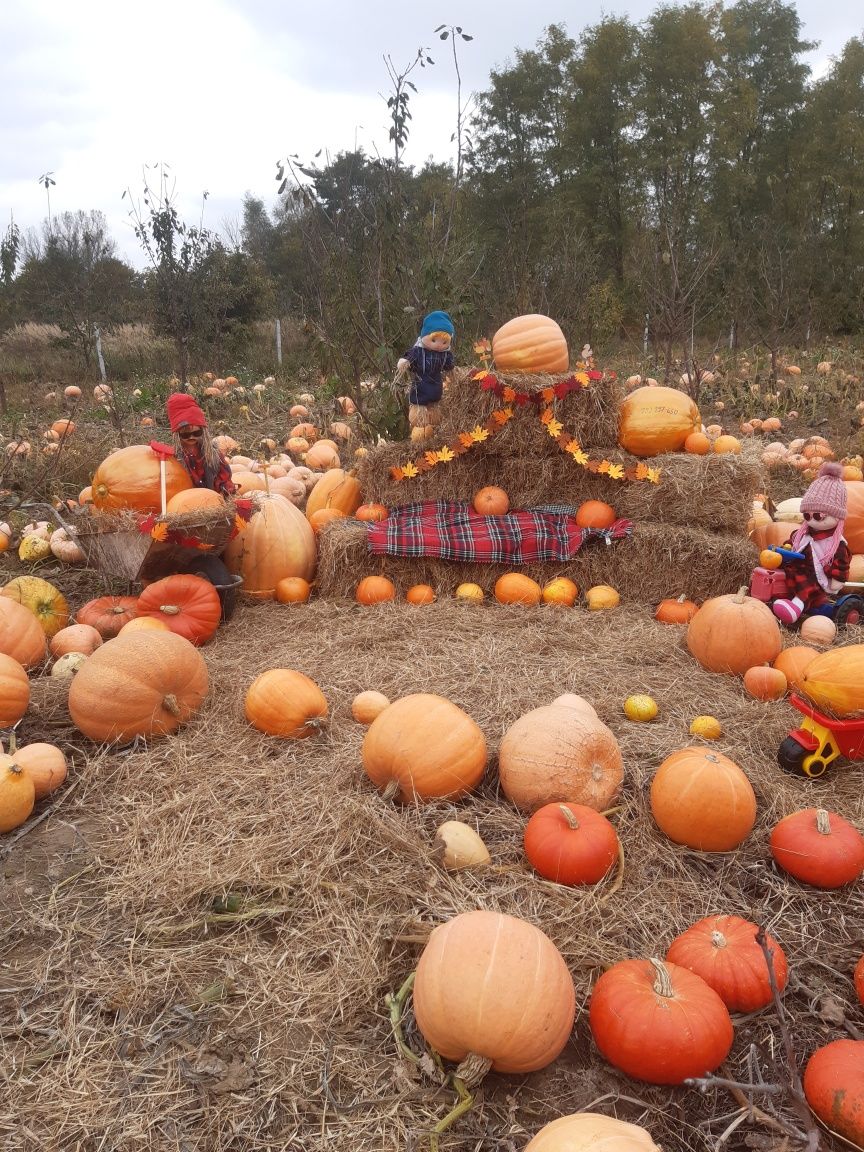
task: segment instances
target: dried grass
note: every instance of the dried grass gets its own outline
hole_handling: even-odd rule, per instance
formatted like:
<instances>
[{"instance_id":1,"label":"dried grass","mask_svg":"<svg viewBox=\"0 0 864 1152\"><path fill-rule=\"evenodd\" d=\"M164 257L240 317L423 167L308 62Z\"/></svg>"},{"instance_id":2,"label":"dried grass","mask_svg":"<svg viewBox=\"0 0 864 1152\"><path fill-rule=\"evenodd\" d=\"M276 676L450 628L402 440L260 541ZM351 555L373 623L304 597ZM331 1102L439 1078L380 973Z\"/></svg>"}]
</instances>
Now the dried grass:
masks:
<instances>
[{"instance_id":1,"label":"dried grass","mask_svg":"<svg viewBox=\"0 0 864 1152\"><path fill-rule=\"evenodd\" d=\"M737 679L706 674L682 651L680 631L634 609L596 616L569 610L478 607L447 601L423 609L391 604L372 610L326 602L290 609L271 604L244 606L205 652L214 687L200 717L174 739L115 753L89 747L69 724L61 685L38 679L22 738L55 738L74 749L71 781L51 818L12 847L2 893L0 1005L7 1090L0 1125L3 1152L48 1148L226 1152L230 1150L391 1152L428 1147L427 1131L451 1106L452 1094L405 1069L396 1057L382 999L412 971L430 927L463 910L485 906L529 918L555 939L575 978L579 1014L572 1041L553 1067L528 1077L488 1077L473 1111L440 1141L442 1150L522 1149L532 1134L553 1116L590 1106L646 1125L667 1152L713 1147L737 1109L727 1097L636 1085L605 1066L591 1043L585 1010L592 980L604 966L627 956L662 953L679 930L710 912L732 912L763 921L788 952L792 974L786 997L800 1057L840 1033L819 1014L826 994L861 1026L848 974L864 943L860 893L809 890L779 875L767 856L767 831L778 817L817 800L853 819L862 815L858 773L847 766L816 785L782 775L775 764L776 745L794 721L791 708L749 700ZM498 796L494 756L501 734L519 715L567 690L587 694L620 740L627 776L616 821L626 854L622 887L572 891L537 879L522 861L523 818ZM450 697L478 720L493 758L480 792L461 803L394 807L373 791L359 768L363 731L349 717L352 695L372 686L395 698L421 689ZM746 769L760 800L757 828L739 853L709 856L677 848L660 835L650 817L646 792L654 769L669 752L690 742L688 721L705 710L717 715L726 732L718 747ZM257 673L275 665L299 668L320 682L331 706L330 730L296 744L262 737L242 720L242 691ZM491 868L452 875L440 871L431 851L436 825L454 816L476 825L493 855ZM766 1078L777 1079L777 1019L768 1011L738 1020L730 1074L746 1078L751 1043ZM653 725L631 725L621 714L622 699L640 689L655 695L662 711ZM744 1122L725 1148L767 1134ZM770 1100L783 1121L795 1123L783 1101Z\"/></svg>"},{"instance_id":2,"label":"dried grass","mask_svg":"<svg viewBox=\"0 0 864 1152\"><path fill-rule=\"evenodd\" d=\"M596 584L611 584L626 601L653 605L664 597L683 593L700 600L746 585L757 558L755 546L743 536L653 523L636 523L631 537L608 545L590 540L569 564L542 563L519 566L519 570L542 584L560 574L570 577L583 591ZM355 586L363 576L373 574L387 575L403 594L413 583L430 583L441 596L451 595L460 582L475 582L490 593L498 576L514 569L512 564L471 564L426 557L407 558L374 556L367 551L367 526L351 519L330 523L319 536L318 588L326 598L353 598Z\"/></svg>"}]
</instances>

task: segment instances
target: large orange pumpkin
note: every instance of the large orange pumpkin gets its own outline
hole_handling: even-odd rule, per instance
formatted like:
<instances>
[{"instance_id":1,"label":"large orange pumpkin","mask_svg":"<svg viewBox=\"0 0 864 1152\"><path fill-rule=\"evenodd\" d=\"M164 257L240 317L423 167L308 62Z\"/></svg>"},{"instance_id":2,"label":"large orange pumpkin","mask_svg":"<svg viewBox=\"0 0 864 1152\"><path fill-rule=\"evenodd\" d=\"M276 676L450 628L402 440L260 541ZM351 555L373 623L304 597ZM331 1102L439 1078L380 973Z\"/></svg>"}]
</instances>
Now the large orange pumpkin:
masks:
<instances>
[{"instance_id":1,"label":"large orange pumpkin","mask_svg":"<svg viewBox=\"0 0 864 1152\"><path fill-rule=\"evenodd\" d=\"M642 1127L601 1114L589 1112L580 1112L561 1117L545 1125L525 1147L524 1152L661 1152L647 1131Z\"/></svg>"},{"instance_id":2,"label":"large orange pumpkin","mask_svg":"<svg viewBox=\"0 0 864 1152\"><path fill-rule=\"evenodd\" d=\"M751 1012L767 1007L773 999L767 964L761 948L756 939L758 928L756 924L734 915L714 915L701 920L675 938L667 953L667 960L686 968L698 975L716 991L730 1012ZM766 934L766 945L772 952L772 964L778 989L782 993L788 978L788 965L784 952L774 938Z\"/></svg>"},{"instance_id":3,"label":"large orange pumpkin","mask_svg":"<svg viewBox=\"0 0 864 1152\"><path fill-rule=\"evenodd\" d=\"M31 669L42 663L46 656L46 637L34 614L11 598L0 596L0 652L10 656L26 669Z\"/></svg>"},{"instance_id":4,"label":"large orange pumpkin","mask_svg":"<svg viewBox=\"0 0 864 1152\"><path fill-rule=\"evenodd\" d=\"M844 536L852 553L864 553L864 481L845 481L847 493L847 511L844 529Z\"/></svg>"},{"instance_id":5,"label":"large orange pumpkin","mask_svg":"<svg viewBox=\"0 0 864 1152\"><path fill-rule=\"evenodd\" d=\"M362 499L360 485L357 479L340 468L333 468L325 473L308 496L306 507L306 515L310 520L315 512L324 509L334 510L347 517L352 516L359 507Z\"/></svg>"},{"instance_id":6,"label":"large orange pumpkin","mask_svg":"<svg viewBox=\"0 0 864 1152\"><path fill-rule=\"evenodd\" d=\"M399 798L406 802L439 797L455 799L473 790L483 777L487 761L486 741L478 725L457 705L437 695L418 693L403 697L390 705L370 725L363 742L362 759L365 772L379 789L395 788Z\"/></svg>"},{"instance_id":7,"label":"large orange pumpkin","mask_svg":"<svg viewBox=\"0 0 864 1152\"><path fill-rule=\"evenodd\" d=\"M773 667L784 673L790 687L800 691L804 672L809 665L819 654L816 650L805 645L793 645L783 649L773 662Z\"/></svg>"},{"instance_id":8,"label":"large orange pumpkin","mask_svg":"<svg viewBox=\"0 0 864 1152\"><path fill-rule=\"evenodd\" d=\"M12 727L25 715L30 699L30 683L26 672L18 661L4 653L0 653L0 728Z\"/></svg>"},{"instance_id":9,"label":"large orange pumpkin","mask_svg":"<svg viewBox=\"0 0 864 1152\"><path fill-rule=\"evenodd\" d=\"M539 584L529 577L521 573L511 572L499 577L494 586L494 594L497 601L503 604L538 605L542 598L542 590Z\"/></svg>"},{"instance_id":10,"label":"large orange pumpkin","mask_svg":"<svg viewBox=\"0 0 864 1152\"><path fill-rule=\"evenodd\" d=\"M571 1034L575 1016L575 988L566 964L554 944L541 930L526 921L493 911L476 910L464 912L434 929L418 963L413 992L414 1011L417 1024L427 1043L448 1060L462 1061L470 1054L486 1059L496 1072L521 1074L544 1068L560 1054Z\"/></svg>"},{"instance_id":11,"label":"large orange pumpkin","mask_svg":"<svg viewBox=\"0 0 864 1152\"><path fill-rule=\"evenodd\" d=\"M619 413L619 442L625 450L639 457L646 457L682 449L688 436L700 428L701 420L697 406L691 398L679 390L663 386L647 386L634 390L623 400Z\"/></svg>"},{"instance_id":12,"label":"large orange pumpkin","mask_svg":"<svg viewBox=\"0 0 864 1152\"><path fill-rule=\"evenodd\" d=\"M533 812L546 804L571 801L599 811L608 808L618 793L623 780L623 762L619 746L613 734L601 721L573 708L552 704L531 710L515 721L504 734L499 747L499 775L503 792L522 811Z\"/></svg>"},{"instance_id":13,"label":"large orange pumpkin","mask_svg":"<svg viewBox=\"0 0 864 1152\"><path fill-rule=\"evenodd\" d=\"M264 599L274 599L277 584L285 577L296 576L312 581L317 559L315 535L305 515L286 498L274 494L258 493L253 498L257 507L249 521L229 544L224 554L224 560L230 571L243 577L242 593Z\"/></svg>"},{"instance_id":14,"label":"large orange pumpkin","mask_svg":"<svg viewBox=\"0 0 864 1152\"><path fill-rule=\"evenodd\" d=\"M38 621L45 635L49 639L69 623L69 605L64 595L53 585L40 577L32 576L22 576L12 580L0 590L0 595L11 598L32 612Z\"/></svg>"},{"instance_id":15,"label":"large orange pumpkin","mask_svg":"<svg viewBox=\"0 0 864 1152\"><path fill-rule=\"evenodd\" d=\"M246 718L255 728L269 735L298 738L306 738L319 731L328 714L327 702L318 685L310 678L301 672L289 669L271 669L258 676L247 690L244 705Z\"/></svg>"},{"instance_id":16,"label":"large orange pumpkin","mask_svg":"<svg viewBox=\"0 0 864 1152\"><path fill-rule=\"evenodd\" d=\"M215 633L221 620L221 604L218 593L209 581L193 574L174 574L150 584L141 594L138 600L137 611L139 617L152 616L165 621L171 631L197 645L205 644Z\"/></svg>"},{"instance_id":17,"label":"large orange pumpkin","mask_svg":"<svg viewBox=\"0 0 864 1152\"><path fill-rule=\"evenodd\" d=\"M811 808L796 812L779 821L772 831L769 844L771 853L778 865L797 879L814 886L826 889L838 888L857 880L864 871L864 838L852 824L840 816L823 809Z\"/></svg>"},{"instance_id":18,"label":"large orange pumpkin","mask_svg":"<svg viewBox=\"0 0 864 1152\"><path fill-rule=\"evenodd\" d=\"M660 829L673 841L701 851L729 851L739 846L753 828L756 816L756 798L750 781L738 765L720 753L702 747L691 746L675 752L663 761L652 781L650 799L652 813Z\"/></svg>"},{"instance_id":19,"label":"large orange pumpkin","mask_svg":"<svg viewBox=\"0 0 864 1152\"><path fill-rule=\"evenodd\" d=\"M838 716L847 716L864 710L864 643L839 647L820 654L806 666L800 680L801 689L818 708Z\"/></svg>"},{"instance_id":20,"label":"large orange pumpkin","mask_svg":"<svg viewBox=\"0 0 864 1152\"><path fill-rule=\"evenodd\" d=\"M803 1087L808 1104L825 1126L858 1148L864 1147L864 1040L837 1039L816 1050L806 1065L803 1078Z\"/></svg>"},{"instance_id":21,"label":"large orange pumpkin","mask_svg":"<svg viewBox=\"0 0 864 1152\"><path fill-rule=\"evenodd\" d=\"M719 995L697 975L673 963L651 960L626 960L615 964L600 976L592 991L589 1018L592 1035L602 1055L614 1066L634 1078L656 1084L679 1085L689 1078L702 1076L718 1067L730 1052L734 1034L729 1014Z\"/></svg>"},{"instance_id":22,"label":"large orange pumpkin","mask_svg":"<svg viewBox=\"0 0 864 1152\"><path fill-rule=\"evenodd\" d=\"M161 511L160 470L159 457L146 445L132 445L112 453L99 465L92 481L92 500L97 509L115 511L130 508L141 512ZM172 457L165 461L166 486L166 499L170 501L178 492L192 487L192 481L182 464Z\"/></svg>"},{"instance_id":23,"label":"large orange pumpkin","mask_svg":"<svg viewBox=\"0 0 864 1152\"><path fill-rule=\"evenodd\" d=\"M104 640L116 637L122 627L136 617L138 598L133 596L109 596L96 598L84 604L76 613L76 623L93 626Z\"/></svg>"},{"instance_id":24,"label":"large orange pumpkin","mask_svg":"<svg viewBox=\"0 0 864 1152\"><path fill-rule=\"evenodd\" d=\"M177 493L167 502L166 509L167 514L180 514L204 509L224 507L225 501L221 494L207 488L193 487Z\"/></svg>"},{"instance_id":25,"label":"large orange pumpkin","mask_svg":"<svg viewBox=\"0 0 864 1152\"><path fill-rule=\"evenodd\" d=\"M742 587L738 593L715 597L705 602L689 623L687 634L687 647L699 663L707 670L742 675L749 668L771 662L778 656L782 648L782 637L777 619L766 604L747 595L747 587Z\"/></svg>"},{"instance_id":26,"label":"large orange pumpkin","mask_svg":"<svg viewBox=\"0 0 864 1152\"><path fill-rule=\"evenodd\" d=\"M185 639L170 632L132 632L107 642L88 657L73 679L67 704L73 722L85 736L96 742L129 742L137 736L149 737L171 733L197 712L207 693L209 682L207 667L200 653Z\"/></svg>"},{"instance_id":27,"label":"large orange pumpkin","mask_svg":"<svg viewBox=\"0 0 864 1152\"><path fill-rule=\"evenodd\" d=\"M569 357L566 339L558 324L547 316L539 314L529 314L514 318L506 323L494 334L492 342L492 354L496 368L503 372L548 373L565 373L569 366Z\"/></svg>"}]
</instances>

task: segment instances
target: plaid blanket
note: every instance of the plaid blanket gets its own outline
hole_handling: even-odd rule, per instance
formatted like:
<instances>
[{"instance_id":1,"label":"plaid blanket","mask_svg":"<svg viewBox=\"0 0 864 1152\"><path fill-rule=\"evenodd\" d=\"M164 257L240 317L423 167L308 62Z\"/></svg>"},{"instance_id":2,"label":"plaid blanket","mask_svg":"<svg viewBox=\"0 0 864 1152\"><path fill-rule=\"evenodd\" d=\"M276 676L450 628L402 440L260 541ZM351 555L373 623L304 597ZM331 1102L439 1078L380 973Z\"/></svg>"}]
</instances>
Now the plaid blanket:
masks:
<instances>
[{"instance_id":1,"label":"plaid blanket","mask_svg":"<svg viewBox=\"0 0 864 1152\"><path fill-rule=\"evenodd\" d=\"M557 511L536 510L513 512L501 517L484 516L475 512L469 504L460 502L428 501L415 503L392 509L388 518L367 525L369 551L373 554L406 557L425 556L465 562L521 564L548 561L566 561L573 557L586 540L597 538L605 540L607 544L632 534L632 521L620 519L608 529L579 528L572 517Z\"/></svg>"}]
</instances>

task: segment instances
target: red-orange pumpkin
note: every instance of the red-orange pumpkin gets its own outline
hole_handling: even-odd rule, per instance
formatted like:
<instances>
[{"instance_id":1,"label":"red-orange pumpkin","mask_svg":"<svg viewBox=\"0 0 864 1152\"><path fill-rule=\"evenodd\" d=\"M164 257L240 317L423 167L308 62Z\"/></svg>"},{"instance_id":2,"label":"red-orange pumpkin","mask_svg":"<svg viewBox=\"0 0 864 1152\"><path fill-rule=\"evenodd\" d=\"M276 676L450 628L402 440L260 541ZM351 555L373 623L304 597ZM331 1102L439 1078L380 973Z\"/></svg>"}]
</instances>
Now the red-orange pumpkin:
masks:
<instances>
[{"instance_id":1,"label":"red-orange pumpkin","mask_svg":"<svg viewBox=\"0 0 864 1152\"><path fill-rule=\"evenodd\" d=\"M697 975L675 964L651 960L626 960L615 964L599 977L591 996L589 1018L592 1035L602 1055L614 1066L634 1078L656 1084L678 1085L689 1078L702 1076L718 1067L728 1055L733 1039L733 1029L729 1014L719 995Z\"/></svg>"},{"instance_id":2,"label":"red-orange pumpkin","mask_svg":"<svg viewBox=\"0 0 864 1152\"><path fill-rule=\"evenodd\" d=\"M380 576L367 576L360 581L355 591L355 598L358 603L365 605L371 605L394 600L396 595L396 588L388 578Z\"/></svg>"},{"instance_id":3,"label":"red-orange pumpkin","mask_svg":"<svg viewBox=\"0 0 864 1152\"><path fill-rule=\"evenodd\" d=\"M773 1000L766 960L756 938L759 926L735 915L714 915L701 920L676 937L667 953L667 960L695 973L717 992L730 1012L752 1012L768 1006ZM788 966L784 952L774 938L766 934L766 945L772 952L772 963L778 990L782 992L788 980Z\"/></svg>"},{"instance_id":4,"label":"red-orange pumpkin","mask_svg":"<svg viewBox=\"0 0 864 1152\"><path fill-rule=\"evenodd\" d=\"M221 616L221 605L218 593L209 581L193 574L174 574L150 584L139 596L136 613L140 616L151 616L165 621L171 631L200 646L208 641L217 630Z\"/></svg>"},{"instance_id":5,"label":"red-orange pumpkin","mask_svg":"<svg viewBox=\"0 0 864 1152\"><path fill-rule=\"evenodd\" d=\"M299 577L285 577L277 583L275 591L275 598L280 603L286 604L307 602L311 593L311 584L304 579Z\"/></svg>"},{"instance_id":6,"label":"red-orange pumpkin","mask_svg":"<svg viewBox=\"0 0 864 1152\"><path fill-rule=\"evenodd\" d=\"M485 516L503 516L509 512L510 502L506 491L497 486L488 486L481 489L474 495L472 504L475 512Z\"/></svg>"},{"instance_id":7,"label":"red-orange pumpkin","mask_svg":"<svg viewBox=\"0 0 864 1152\"><path fill-rule=\"evenodd\" d=\"M788 685L785 673L775 667L764 665L750 667L745 673L743 679L744 687L748 694L760 701L774 701L782 699L788 690Z\"/></svg>"},{"instance_id":8,"label":"red-orange pumpkin","mask_svg":"<svg viewBox=\"0 0 864 1152\"><path fill-rule=\"evenodd\" d=\"M429 584L417 584L409 588L406 594L406 601L413 605L427 605L435 602L436 598L435 590Z\"/></svg>"},{"instance_id":9,"label":"red-orange pumpkin","mask_svg":"<svg viewBox=\"0 0 864 1152\"><path fill-rule=\"evenodd\" d=\"M133 596L103 596L85 603L76 614L76 623L92 625L104 640L116 637L123 625L137 616L138 598Z\"/></svg>"},{"instance_id":10,"label":"red-orange pumpkin","mask_svg":"<svg viewBox=\"0 0 864 1152\"><path fill-rule=\"evenodd\" d=\"M814 1051L806 1066L803 1078L803 1088L808 1103L822 1123L858 1148L864 1147L864 1040L838 1039Z\"/></svg>"},{"instance_id":11,"label":"red-orange pumpkin","mask_svg":"<svg viewBox=\"0 0 864 1152\"><path fill-rule=\"evenodd\" d=\"M512 572L500 576L494 585L494 596L499 603L506 604L535 605L539 604L542 598L542 589L537 582L521 573Z\"/></svg>"},{"instance_id":12,"label":"red-orange pumpkin","mask_svg":"<svg viewBox=\"0 0 864 1152\"><path fill-rule=\"evenodd\" d=\"M386 505L377 503L367 503L358 507L354 514L355 519L365 522L377 522L386 519L389 514L389 510Z\"/></svg>"},{"instance_id":13,"label":"red-orange pumpkin","mask_svg":"<svg viewBox=\"0 0 864 1152\"><path fill-rule=\"evenodd\" d=\"M688 600L683 594L677 598L667 598L660 602L655 613L655 619L664 623L684 624L689 623L698 610L698 606L695 602Z\"/></svg>"},{"instance_id":14,"label":"red-orange pumpkin","mask_svg":"<svg viewBox=\"0 0 864 1152\"><path fill-rule=\"evenodd\" d=\"M614 508L608 504L598 500L586 500L579 506L575 518L577 525L583 528L591 528L604 529L609 527L616 521L616 514Z\"/></svg>"},{"instance_id":15,"label":"red-orange pumpkin","mask_svg":"<svg viewBox=\"0 0 864 1152\"><path fill-rule=\"evenodd\" d=\"M606 817L585 805L554 803L543 806L529 820L524 832L524 847L527 858L538 873L548 880L567 885L595 884L606 875L618 857L619 843L615 829Z\"/></svg>"},{"instance_id":16,"label":"red-orange pumpkin","mask_svg":"<svg viewBox=\"0 0 864 1152\"><path fill-rule=\"evenodd\" d=\"M777 864L795 878L814 886L827 889L839 888L858 879L864 871L864 839L855 827L838 815L823 809L810 808L792 814L781 820L772 830L769 849Z\"/></svg>"}]
</instances>

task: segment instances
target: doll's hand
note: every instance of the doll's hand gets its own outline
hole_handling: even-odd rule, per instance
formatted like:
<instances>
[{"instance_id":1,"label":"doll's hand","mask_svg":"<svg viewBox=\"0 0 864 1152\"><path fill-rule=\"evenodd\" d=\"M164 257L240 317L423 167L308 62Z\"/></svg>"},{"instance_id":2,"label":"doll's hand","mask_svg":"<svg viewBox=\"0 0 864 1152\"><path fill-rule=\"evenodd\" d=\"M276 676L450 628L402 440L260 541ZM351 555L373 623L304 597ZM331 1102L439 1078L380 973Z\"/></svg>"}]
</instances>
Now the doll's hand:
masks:
<instances>
[{"instance_id":1,"label":"doll's hand","mask_svg":"<svg viewBox=\"0 0 864 1152\"><path fill-rule=\"evenodd\" d=\"M404 358L400 358L397 362L397 370L400 374L404 374L407 370L409 366L409 361Z\"/></svg>"}]
</instances>

